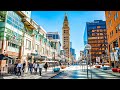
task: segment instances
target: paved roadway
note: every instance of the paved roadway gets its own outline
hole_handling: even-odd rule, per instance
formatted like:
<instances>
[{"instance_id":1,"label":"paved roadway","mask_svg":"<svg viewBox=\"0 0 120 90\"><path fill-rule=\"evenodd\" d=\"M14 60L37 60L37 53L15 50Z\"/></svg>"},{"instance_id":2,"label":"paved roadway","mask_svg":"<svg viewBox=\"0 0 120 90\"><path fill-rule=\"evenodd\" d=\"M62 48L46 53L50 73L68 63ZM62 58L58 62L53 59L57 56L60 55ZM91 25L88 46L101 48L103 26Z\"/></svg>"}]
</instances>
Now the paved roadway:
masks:
<instances>
[{"instance_id":1,"label":"paved roadway","mask_svg":"<svg viewBox=\"0 0 120 90\"><path fill-rule=\"evenodd\" d=\"M58 75L52 78L53 79L89 79L87 77L86 66L84 66L84 70L83 71L82 66L76 65L72 65L74 66L71 66L67 68L66 69L64 72L62 72ZM120 79L120 73L112 73L112 71L110 70L105 70L92 68L92 69L91 71L89 66L88 69L89 67L89 71L88 74L89 72L88 76L90 80L92 76L92 79Z\"/></svg>"}]
</instances>

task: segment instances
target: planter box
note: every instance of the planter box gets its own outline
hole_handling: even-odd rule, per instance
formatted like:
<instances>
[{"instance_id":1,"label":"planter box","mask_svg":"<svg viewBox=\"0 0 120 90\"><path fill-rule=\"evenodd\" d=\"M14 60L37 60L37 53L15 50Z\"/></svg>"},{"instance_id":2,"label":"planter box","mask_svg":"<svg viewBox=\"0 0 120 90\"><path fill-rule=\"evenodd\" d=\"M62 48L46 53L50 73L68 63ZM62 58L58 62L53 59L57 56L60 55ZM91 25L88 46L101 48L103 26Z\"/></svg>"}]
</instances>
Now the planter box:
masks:
<instances>
[{"instance_id":1,"label":"planter box","mask_svg":"<svg viewBox=\"0 0 120 90\"><path fill-rule=\"evenodd\" d=\"M65 69L67 67L63 65L62 67L61 65L61 69Z\"/></svg>"},{"instance_id":2,"label":"planter box","mask_svg":"<svg viewBox=\"0 0 120 90\"><path fill-rule=\"evenodd\" d=\"M120 73L120 68L118 68L117 71L118 72Z\"/></svg>"},{"instance_id":3,"label":"planter box","mask_svg":"<svg viewBox=\"0 0 120 90\"><path fill-rule=\"evenodd\" d=\"M54 68L53 71L55 72L59 72L60 70L60 68Z\"/></svg>"},{"instance_id":4,"label":"planter box","mask_svg":"<svg viewBox=\"0 0 120 90\"><path fill-rule=\"evenodd\" d=\"M102 66L95 66L96 68L100 68Z\"/></svg>"},{"instance_id":5,"label":"planter box","mask_svg":"<svg viewBox=\"0 0 120 90\"><path fill-rule=\"evenodd\" d=\"M108 67L102 67L103 70L108 70Z\"/></svg>"},{"instance_id":6,"label":"planter box","mask_svg":"<svg viewBox=\"0 0 120 90\"><path fill-rule=\"evenodd\" d=\"M117 69L119 68L112 68L113 73L114 72L118 72Z\"/></svg>"}]
</instances>

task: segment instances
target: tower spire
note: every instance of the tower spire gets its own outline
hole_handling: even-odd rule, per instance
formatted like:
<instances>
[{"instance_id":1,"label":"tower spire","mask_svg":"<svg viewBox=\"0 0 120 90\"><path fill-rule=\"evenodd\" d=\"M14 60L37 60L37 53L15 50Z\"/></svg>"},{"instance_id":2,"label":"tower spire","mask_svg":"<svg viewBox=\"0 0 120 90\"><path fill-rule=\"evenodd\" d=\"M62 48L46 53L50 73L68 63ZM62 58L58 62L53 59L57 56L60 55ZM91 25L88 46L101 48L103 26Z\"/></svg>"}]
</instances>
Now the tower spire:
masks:
<instances>
[{"instance_id":1,"label":"tower spire","mask_svg":"<svg viewBox=\"0 0 120 90\"><path fill-rule=\"evenodd\" d=\"M67 13L65 11L65 16L67 16Z\"/></svg>"},{"instance_id":2,"label":"tower spire","mask_svg":"<svg viewBox=\"0 0 120 90\"><path fill-rule=\"evenodd\" d=\"M65 11L65 16L64 21L68 21L67 14Z\"/></svg>"}]
</instances>

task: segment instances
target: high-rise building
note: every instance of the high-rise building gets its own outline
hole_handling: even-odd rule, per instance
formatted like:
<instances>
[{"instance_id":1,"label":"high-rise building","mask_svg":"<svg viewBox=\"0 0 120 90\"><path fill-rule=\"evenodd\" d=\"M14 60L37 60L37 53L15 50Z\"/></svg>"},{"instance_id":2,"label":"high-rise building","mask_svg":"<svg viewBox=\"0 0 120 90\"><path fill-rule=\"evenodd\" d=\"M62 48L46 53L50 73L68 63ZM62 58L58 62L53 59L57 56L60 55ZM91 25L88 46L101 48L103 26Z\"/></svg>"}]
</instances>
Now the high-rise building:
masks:
<instances>
[{"instance_id":1,"label":"high-rise building","mask_svg":"<svg viewBox=\"0 0 120 90\"><path fill-rule=\"evenodd\" d=\"M118 58L119 57L115 57L115 62L114 61L114 57L113 59L114 56L118 56L116 52L120 49L120 11L105 11L106 21L107 32L108 44L108 55L109 55L111 59L109 60L110 64L117 62L118 61L120 61Z\"/></svg>"},{"instance_id":2,"label":"high-rise building","mask_svg":"<svg viewBox=\"0 0 120 90\"><path fill-rule=\"evenodd\" d=\"M96 60L96 57L101 57L101 56L105 51L107 48L107 37L106 26L106 22L101 20L95 20L92 22L86 22L86 26L84 34L84 44L90 44L92 48L91 49L91 53L90 51L91 55L92 60Z\"/></svg>"},{"instance_id":3,"label":"high-rise building","mask_svg":"<svg viewBox=\"0 0 120 90\"><path fill-rule=\"evenodd\" d=\"M62 35L63 47L64 51L65 49L66 56L68 59L69 61L70 57L70 31L68 19L67 15L65 14L63 25L62 30Z\"/></svg>"},{"instance_id":4,"label":"high-rise building","mask_svg":"<svg viewBox=\"0 0 120 90\"><path fill-rule=\"evenodd\" d=\"M56 48L54 49L56 49L59 56L56 57L59 57L60 55L60 51L61 47L60 36L58 32L47 32L46 37L51 41L54 43Z\"/></svg>"},{"instance_id":5,"label":"high-rise building","mask_svg":"<svg viewBox=\"0 0 120 90\"><path fill-rule=\"evenodd\" d=\"M72 42L70 42L70 50L71 60L76 60L76 57L75 50L72 46Z\"/></svg>"},{"instance_id":6,"label":"high-rise building","mask_svg":"<svg viewBox=\"0 0 120 90\"><path fill-rule=\"evenodd\" d=\"M70 48L72 48L72 42L70 42Z\"/></svg>"},{"instance_id":7,"label":"high-rise building","mask_svg":"<svg viewBox=\"0 0 120 90\"><path fill-rule=\"evenodd\" d=\"M46 37L49 39L53 39L60 40L60 36L58 32L47 32Z\"/></svg>"}]
</instances>

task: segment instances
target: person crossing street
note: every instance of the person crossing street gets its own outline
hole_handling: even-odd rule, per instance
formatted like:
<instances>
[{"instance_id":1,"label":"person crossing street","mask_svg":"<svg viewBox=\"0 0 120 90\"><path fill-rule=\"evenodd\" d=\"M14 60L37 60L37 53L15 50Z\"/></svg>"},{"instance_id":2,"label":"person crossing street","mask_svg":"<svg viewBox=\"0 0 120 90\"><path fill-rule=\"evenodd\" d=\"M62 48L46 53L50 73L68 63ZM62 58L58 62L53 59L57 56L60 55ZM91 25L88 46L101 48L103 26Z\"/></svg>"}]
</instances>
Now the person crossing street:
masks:
<instances>
[{"instance_id":1,"label":"person crossing street","mask_svg":"<svg viewBox=\"0 0 120 90\"><path fill-rule=\"evenodd\" d=\"M39 66L39 73L41 77L42 71L42 69L44 65L43 65L42 61L40 61Z\"/></svg>"}]
</instances>

